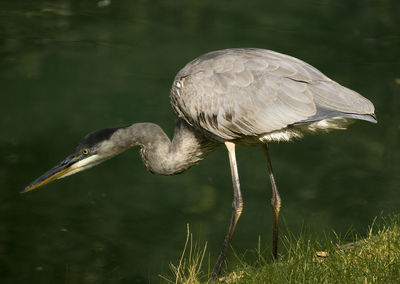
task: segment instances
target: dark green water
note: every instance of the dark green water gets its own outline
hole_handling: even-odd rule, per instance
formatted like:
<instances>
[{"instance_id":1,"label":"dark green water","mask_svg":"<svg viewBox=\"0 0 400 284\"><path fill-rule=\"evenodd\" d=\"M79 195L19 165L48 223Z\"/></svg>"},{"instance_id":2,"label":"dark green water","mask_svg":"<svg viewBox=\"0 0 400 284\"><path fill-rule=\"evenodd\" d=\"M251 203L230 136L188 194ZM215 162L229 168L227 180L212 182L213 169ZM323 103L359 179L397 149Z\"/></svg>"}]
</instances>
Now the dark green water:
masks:
<instances>
[{"instance_id":1,"label":"dark green water","mask_svg":"<svg viewBox=\"0 0 400 284\"><path fill-rule=\"evenodd\" d=\"M376 126L362 121L352 125L349 130L332 132L327 135L310 136L294 143L271 145L272 159L283 202L282 215L290 229L296 233L304 226L318 235L333 229L342 234L353 228L363 233L375 216L400 212L400 160L400 3L396 0L376 1L316 0L296 1L112 1L107 7L96 1L37 1L1 2L0 7L0 261L0 283L159 283L158 273L167 273L169 262L176 262L184 244L188 222L196 239L207 240L212 266L217 256L230 218L232 194L231 180L226 151L222 147L184 174L172 177L155 176L146 171L135 148L91 170L51 184L34 192L21 195L20 190L71 152L83 136L94 130L145 121L156 122L172 135L176 117L169 104L169 89L176 72L192 59L208 51L231 47L258 47L276 50L305 60L338 82L359 92L374 102L379 122ZM245 206L231 245L240 253L256 247L259 234L269 250L271 237L270 187L261 148L238 148L238 161ZM227 262L234 262L231 252Z\"/></svg>"}]
</instances>

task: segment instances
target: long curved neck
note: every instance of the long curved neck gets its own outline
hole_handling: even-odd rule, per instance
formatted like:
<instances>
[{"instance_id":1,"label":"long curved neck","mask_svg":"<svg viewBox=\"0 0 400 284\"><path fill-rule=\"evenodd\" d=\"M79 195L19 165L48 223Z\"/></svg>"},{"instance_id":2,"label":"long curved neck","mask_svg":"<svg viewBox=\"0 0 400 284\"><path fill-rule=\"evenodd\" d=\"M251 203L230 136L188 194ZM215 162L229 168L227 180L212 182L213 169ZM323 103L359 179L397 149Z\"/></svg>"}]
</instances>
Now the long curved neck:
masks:
<instances>
[{"instance_id":1,"label":"long curved neck","mask_svg":"<svg viewBox=\"0 0 400 284\"><path fill-rule=\"evenodd\" d=\"M165 175L171 175L181 173L198 162L208 153L214 150L218 144L207 139L196 131L182 119L178 119L172 142L162 129L158 125L151 123L136 123L128 127L119 129L112 137L117 143L122 150L137 145L141 145L141 156L144 164L150 172Z\"/></svg>"}]
</instances>

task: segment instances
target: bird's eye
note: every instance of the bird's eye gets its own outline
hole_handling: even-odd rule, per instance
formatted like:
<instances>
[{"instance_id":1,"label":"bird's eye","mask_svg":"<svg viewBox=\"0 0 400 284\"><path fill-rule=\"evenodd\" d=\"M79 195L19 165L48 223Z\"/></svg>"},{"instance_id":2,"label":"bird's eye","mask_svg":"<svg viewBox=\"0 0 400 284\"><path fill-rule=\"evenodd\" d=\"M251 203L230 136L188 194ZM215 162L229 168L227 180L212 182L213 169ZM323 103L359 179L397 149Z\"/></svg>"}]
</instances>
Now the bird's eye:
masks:
<instances>
[{"instance_id":1,"label":"bird's eye","mask_svg":"<svg viewBox=\"0 0 400 284\"><path fill-rule=\"evenodd\" d=\"M89 150L86 148L85 148L81 150L81 153L85 155L89 154Z\"/></svg>"}]
</instances>

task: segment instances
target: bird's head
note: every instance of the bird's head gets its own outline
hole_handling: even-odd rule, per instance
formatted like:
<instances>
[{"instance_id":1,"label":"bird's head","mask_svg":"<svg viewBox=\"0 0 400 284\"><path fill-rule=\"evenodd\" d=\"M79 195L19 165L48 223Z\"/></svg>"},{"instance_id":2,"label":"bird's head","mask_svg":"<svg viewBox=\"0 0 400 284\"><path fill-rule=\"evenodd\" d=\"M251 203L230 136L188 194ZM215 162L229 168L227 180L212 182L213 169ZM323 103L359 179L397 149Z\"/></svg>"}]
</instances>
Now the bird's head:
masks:
<instances>
[{"instance_id":1,"label":"bird's head","mask_svg":"<svg viewBox=\"0 0 400 284\"><path fill-rule=\"evenodd\" d=\"M108 128L110 129L105 129L94 132L88 135L81 141L72 154L67 157L60 163L42 175L25 188L22 192L27 192L36 189L53 181L76 173L92 167L121 152L122 151L114 141L112 138L119 128Z\"/></svg>"}]
</instances>

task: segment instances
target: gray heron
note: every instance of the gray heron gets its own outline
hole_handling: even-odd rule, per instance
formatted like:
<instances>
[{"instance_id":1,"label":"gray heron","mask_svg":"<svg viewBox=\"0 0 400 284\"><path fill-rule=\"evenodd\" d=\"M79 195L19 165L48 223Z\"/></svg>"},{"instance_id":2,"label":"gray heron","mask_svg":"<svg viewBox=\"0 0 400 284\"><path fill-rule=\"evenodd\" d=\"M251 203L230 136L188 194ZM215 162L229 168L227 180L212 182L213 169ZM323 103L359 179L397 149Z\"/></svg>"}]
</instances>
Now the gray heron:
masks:
<instances>
[{"instance_id":1,"label":"gray heron","mask_svg":"<svg viewBox=\"0 0 400 284\"><path fill-rule=\"evenodd\" d=\"M268 148L271 142L286 141L309 133L326 132L332 129L343 129L354 120L365 120L373 123L377 122L374 112L374 106L368 99L330 79L312 66L296 58L273 51L253 48L238 48L210 52L199 57L188 63L175 77L170 93L171 103L178 117L172 141L158 125L151 123L135 123L129 126L99 130L88 135L83 139L72 154L26 187L23 192L31 191L50 182L76 173L98 164L134 146L140 146L140 154L146 168L152 173L170 175L181 173L197 163L206 155L221 145L225 145L228 153L233 185L233 197L231 221L219 256L213 272L213 280L219 275L230 241L243 208L235 151L236 145L261 146L267 161L266 165L272 187L271 203L273 214L273 258L278 259L278 225L281 200L275 181Z\"/></svg>"}]
</instances>

